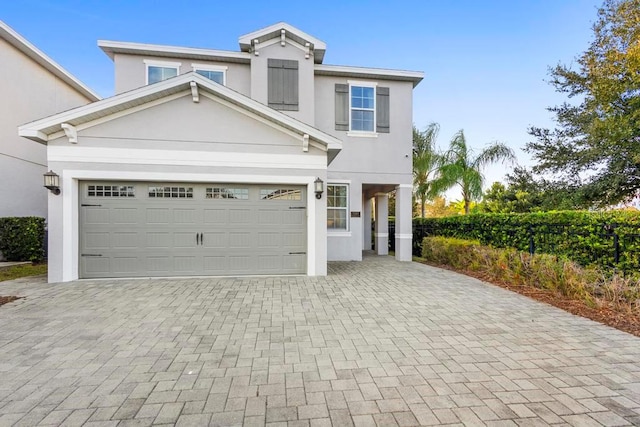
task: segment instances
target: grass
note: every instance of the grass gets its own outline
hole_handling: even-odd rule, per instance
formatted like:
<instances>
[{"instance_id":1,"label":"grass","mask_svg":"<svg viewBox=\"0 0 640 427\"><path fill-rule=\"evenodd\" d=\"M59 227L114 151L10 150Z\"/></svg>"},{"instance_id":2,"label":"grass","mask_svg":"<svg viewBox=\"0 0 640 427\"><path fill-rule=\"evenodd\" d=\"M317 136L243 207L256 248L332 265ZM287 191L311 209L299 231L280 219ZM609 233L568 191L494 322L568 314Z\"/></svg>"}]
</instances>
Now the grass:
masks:
<instances>
[{"instance_id":1,"label":"grass","mask_svg":"<svg viewBox=\"0 0 640 427\"><path fill-rule=\"evenodd\" d=\"M33 276L42 275L47 273L47 264L25 264L23 265L19 265L8 267L0 268L0 282L17 279L19 278Z\"/></svg>"}]
</instances>

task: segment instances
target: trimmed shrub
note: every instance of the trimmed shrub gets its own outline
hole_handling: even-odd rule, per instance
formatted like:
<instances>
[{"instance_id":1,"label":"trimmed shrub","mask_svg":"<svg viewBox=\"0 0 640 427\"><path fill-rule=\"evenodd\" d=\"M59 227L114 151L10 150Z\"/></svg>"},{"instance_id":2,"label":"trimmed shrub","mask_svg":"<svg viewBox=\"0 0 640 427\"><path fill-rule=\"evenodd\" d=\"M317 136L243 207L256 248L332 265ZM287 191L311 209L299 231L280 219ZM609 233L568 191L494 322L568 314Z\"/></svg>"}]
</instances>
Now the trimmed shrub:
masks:
<instances>
[{"instance_id":1,"label":"trimmed shrub","mask_svg":"<svg viewBox=\"0 0 640 427\"><path fill-rule=\"evenodd\" d=\"M517 286L527 286L556 291L571 298L582 300L593 306L600 300L636 310L640 307L640 287L637 280L616 275L606 275L594 268L584 268L571 261L548 254L533 255L510 248L494 248L482 245L477 241L471 241L454 238L436 237L425 237L422 243L422 256L427 262L453 267L454 269L479 273L491 279Z\"/></svg>"},{"instance_id":2,"label":"trimmed shrub","mask_svg":"<svg viewBox=\"0 0 640 427\"><path fill-rule=\"evenodd\" d=\"M0 251L8 261L42 261L45 253L44 248L45 224L44 218L38 217L6 217L0 219Z\"/></svg>"},{"instance_id":3,"label":"trimmed shrub","mask_svg":"<svg viewBox=\"0 0 640 427\"><path fill-rule=\"evenodd\" d=\"M469 215L437 218L414 218L414 241L420 242L425 235L451 237L474 240L478 240L481 244L501 248L511 247L523 251L529 251L532 242L536 253L548 253L566 257L582 265L616 266L624 270L629 271L640 268L640 214L636 212L615 211L605 212L570 211L518 214L473 214ZM619 259L615 263L615 239L618 239Z\"/></svg>"}]
</instances>

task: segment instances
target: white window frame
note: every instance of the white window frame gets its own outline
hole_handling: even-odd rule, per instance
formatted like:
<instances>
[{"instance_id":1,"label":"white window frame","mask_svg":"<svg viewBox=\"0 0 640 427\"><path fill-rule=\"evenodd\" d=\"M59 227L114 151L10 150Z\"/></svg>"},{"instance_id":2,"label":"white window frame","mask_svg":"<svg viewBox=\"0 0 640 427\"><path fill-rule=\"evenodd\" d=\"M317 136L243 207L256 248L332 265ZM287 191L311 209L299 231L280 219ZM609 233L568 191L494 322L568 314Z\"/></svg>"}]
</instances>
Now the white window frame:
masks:
<instances>
[{"instance_id":1,"label":"white window frame","mask_svg":"<svg viewBox=\"0 0 640 427\"><path fill-rule=\"evenodd\" d=\"M376 99L377 95L377 82L360 81L348 80L349 90L348 94L349 102L349 108L348 112L349 116L349 130L347 134L348 136L363 137L377 137L378 135L376 131L377 105ZM374 89L373 100L374 105L373 112L373 131L352 130L352 87L365 87Z\"/></svg>"},{"instance_id":2,"label":"white window frame","mask_svg":"<svg viewBox=\"0 0 640 427\"><path fill-rule=\"evenodd\" d=\"M183 63L177 62L162 61L145 59L143 61L145 64L145 85L149 85L149 67L171 68L176 69L176 76L180 75L180 68Z\"/></svg>"},{"instance_id":3,"label":"white window frame","mask_svg":"<svg viewBox=\"0 0 640 427\"><path fill-rule=\"evenodd\" d=\"M193 63L191 64L193 72L202 71L211 71L222 72L223 76L223 85L226 86L227 84L227 73L228 67L226 66L213 65L209 64L203 64Z\"/></svg>"},{"instance_id":4,"label":"white window frame","mask_svg":"<svg viewBox=\"0 0 640 427\"><path fill-rule=\"evenodd\" d=\"M346 209L345 221L346 220L346 229L338 229L334 228L330 229L327 226L327 233L333 235L343 235L347 234L350 235L350 187L349 183L341 182L327 182L327 195L328 193L328 186L335 186L346 187L347 192L346 197L346 207L343 208L329 207L327 203L327 211L330 209Z\"/></svg>"}]
</instances>

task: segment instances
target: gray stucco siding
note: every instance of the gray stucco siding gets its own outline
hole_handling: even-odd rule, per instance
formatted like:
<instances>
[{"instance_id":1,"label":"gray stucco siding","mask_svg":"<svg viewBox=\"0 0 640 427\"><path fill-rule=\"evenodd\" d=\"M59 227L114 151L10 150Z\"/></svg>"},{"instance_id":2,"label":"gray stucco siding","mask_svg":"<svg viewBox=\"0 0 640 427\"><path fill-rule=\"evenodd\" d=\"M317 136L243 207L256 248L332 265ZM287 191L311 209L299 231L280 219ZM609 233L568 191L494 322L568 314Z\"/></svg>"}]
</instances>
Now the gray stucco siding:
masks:
<instances>
[{"instance_id":1,"label":"gray stucco siding","mask_svg":"<svg viewBox=\"0 0 640 427\"><path fill-rule=\"evenodd\" d=\"M166 62L181 63L180 67L179 74L183 74L193 71L192 64L198 64L212 66L227 67L226 74L226 86L246 96L250 96L251 90L251 73L249 64L229 63L218 61L208 61L180 58L147 56L127 54L114 54L115 81L115 93L117 94L138 88L146 84L146 67L145 60L160 62Z\"/></svg>"},{"instance_id":2,"label":"gray stucco siding","mask_svg":"<svg viewBox=\"0 0 640 427\"><path fill-rule=\"evenodd\" d=\"M42 186L42 175L47 169L46 146L18 136L18 126L31 121L65 110L89 103L88 99L73 88L38 64L4 40L0 38L0 61L3 77L0 82L0 179L5 184L0 187L0 217L9 216L47 216L47 192Z\"/></svg>"}]
</instances>

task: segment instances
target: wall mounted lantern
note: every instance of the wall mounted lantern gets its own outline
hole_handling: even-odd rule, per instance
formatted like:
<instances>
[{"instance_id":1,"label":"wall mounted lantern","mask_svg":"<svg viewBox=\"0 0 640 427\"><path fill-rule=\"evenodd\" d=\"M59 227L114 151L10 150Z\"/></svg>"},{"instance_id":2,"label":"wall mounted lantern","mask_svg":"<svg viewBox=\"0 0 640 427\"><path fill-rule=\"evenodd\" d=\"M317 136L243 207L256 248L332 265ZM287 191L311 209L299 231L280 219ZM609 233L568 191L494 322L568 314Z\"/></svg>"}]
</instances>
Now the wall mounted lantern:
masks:
<instances>
[{"instance_id":1,"label":"wall mounted lantern","mask_svg":"<svg viewBox=\"0 0 640 427\"><path fill-rule=\"evenodd\" d=\"M323 191L324 191L323 181L318 177L314 182L316 199L321 199Z\"/></svg>"},{"instance_id":2,"label":"wall mounted lantern","mask_svg":"<svg viewBox=\"0 0 640 427\"><path fill-rule=\"evenodd\" d=\"M54 195L59 195L61 191L59 184L59 175L54 172L50 170L50 171L44 174L44 186L51 191Z\"/></svg>"}]
</instances>

